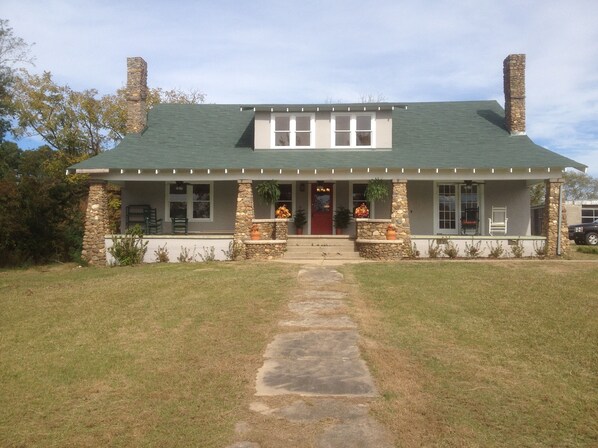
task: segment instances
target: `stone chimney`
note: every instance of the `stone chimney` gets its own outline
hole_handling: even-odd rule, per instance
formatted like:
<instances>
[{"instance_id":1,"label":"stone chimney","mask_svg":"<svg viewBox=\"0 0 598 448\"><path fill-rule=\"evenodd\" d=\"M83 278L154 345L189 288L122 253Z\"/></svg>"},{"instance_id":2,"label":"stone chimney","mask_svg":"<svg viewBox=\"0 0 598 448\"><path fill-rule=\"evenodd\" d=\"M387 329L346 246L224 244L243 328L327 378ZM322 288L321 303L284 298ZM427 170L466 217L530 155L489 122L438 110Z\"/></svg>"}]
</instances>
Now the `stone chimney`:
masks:
<instances>
[{"instance_id":1,"label":"stone chimney","mask_svg":"<svg viewBox=\"0 0 598 448\"><path fill-rule=\"evenodd\" d=\"M525 112L525 70L526 54L511 54L503 61L504 84L505 106L505 121L506 129L513 135L522 135L526 133Z\"/></svg>"},{"instance_id":2,"label":"stone chimney","mask_svg":"<svg viewBox=\"0 0 598 448\"><path fill-rule=\"evenodd\" d=\"M127 117L126 134L138 134L144 131L147 122L146 105L147 91L148 93L147 82L147 63L143 58L139 57L127 58L127 85L126 89L127 109Z\"/></svg>"}]
</instances>

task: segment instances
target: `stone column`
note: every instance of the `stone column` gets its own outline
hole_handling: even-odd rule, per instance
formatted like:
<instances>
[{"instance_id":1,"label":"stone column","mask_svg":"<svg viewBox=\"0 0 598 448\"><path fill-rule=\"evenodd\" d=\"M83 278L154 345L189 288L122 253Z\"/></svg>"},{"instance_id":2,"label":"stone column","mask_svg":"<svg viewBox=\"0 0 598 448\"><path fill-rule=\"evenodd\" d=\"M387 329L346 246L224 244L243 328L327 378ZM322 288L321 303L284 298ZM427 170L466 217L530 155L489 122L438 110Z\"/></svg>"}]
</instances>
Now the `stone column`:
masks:
<instances>
[{"instance_id":1,"label":"stone column","mask_svg":"<svg viewBox=\"0 0 598 448\"><path fill-rule=\"evenodd\" d=\"M233 243L235 247L235 252L238 253L238 258L242 259L246 259L246 248L243 240L249 239L253 219L255 215L254 210L254 203L252 185L252 180L238 180L238 189L236 213L234 237L233 238Z\"/></svg>"},{"instance_id":2,"label":"stone column","mask_svg":"<svg viewBox=\"0 0 598 448\"><path fill-rule=\"evenodd\" d=\"M546 239L546 256L552 258L557 257L557 242L559 230L558 226L559 216L559 199L562 189L563 183L563 179L550 179L545 181L546 190L545 203L543 219L543 228L542 232ZM565 255L569 248L568 231L565 206L563 201L561 205L561 218L560 239L561 255Z\"/></svg>"},{"instance_id":3,"label":"stone column","mask_svg":"<svg viewBox=\"0 0 598 448\"><path fill-rule=\"evenodd\" d=\"M397 239L403 239L407 242L411 234L409 218L409 207L407 193L407 180L401 180L393 179L392 186L391 222L396 226L397 232Z\"/></svg>"},{"instance_id":4,"label":"stone column","mask_svg":"<svg viewBox=\"0 0 598 448\"><path fill-rule=\"evenodd\" d=\"M106 251L104 238L109 229L107 203L108 205L107 183L104 181L91 181L89 188L83 243L82 258L87 261L90 265L106 265Z\"/></svg>"}]
</instances>

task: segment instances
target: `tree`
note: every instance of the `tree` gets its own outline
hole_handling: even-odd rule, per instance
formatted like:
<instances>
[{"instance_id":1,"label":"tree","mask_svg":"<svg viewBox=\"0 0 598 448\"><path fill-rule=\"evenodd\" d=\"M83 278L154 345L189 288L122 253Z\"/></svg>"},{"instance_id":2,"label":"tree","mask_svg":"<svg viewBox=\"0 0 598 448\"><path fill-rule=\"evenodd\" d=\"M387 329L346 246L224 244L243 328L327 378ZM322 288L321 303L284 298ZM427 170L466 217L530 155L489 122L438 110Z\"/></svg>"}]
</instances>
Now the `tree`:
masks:
<instances>
[{"instance_id":1,"label":"tree","mask_svg":"<svg viewBox=\"0 0 598 448\"><path fill-rule=\"evenodd\" d=\"M564 180L563 195L563 200L567 201L582 200L592 200L598 198L598 179L587 174L575 171L565 171L562 176ZM545 198L545 184L542 182L531 187L530 192L532 205L540 205L544 204Z\"/></svg>"},{"instance_id":2,"label":"tree","mask_svg":"<svg viewBox=\"0 0 598 448\"><path fill-rule=\"evenodd\" d=\"M65 176L65 169L73 162L62 153L45 146L34 150L22 151L12 142L3 142L0 146L0 157L3 162L0 168L0 264L21 264L25 262L41 263L52 260L65 261L76 259L81 247L83 232L83 205L86 192L86 182L78 176Z\"/></svg>"},{"instance_id":3,"label":"tree","mask_svg":"<svg viewBox=\"0 0 598 448\"><path fill-rule=\"evenodd\" d=\"M55 83L50 72L45 72L41 75L30 74L25 70L20 70L13 89L13 104L19 124L14 131L15 136L30 136L39 135L51 147L66 153L70 156L87 157L95 155L115 145L125 135L127 106L124 88L119 89L116 94L99 97L96 89L90 89L79 92L72 89L67 85L61 86ZM198 91L184 92L176 89L166 90L156 88L149 91L146 104L148 109L159 102L168 102L194 104L203 102L206 96Z\"/></svg>"},{"instance_id":4,"label":"tree","mask_svg":"<svg viewBox=\"0 0 598 448\"><path fill-rule=\"evenodd\" d=\"M31 65L34 59L30 54L30 49L31 45L27 44L21 37L14 36L12 28L9 25L9 21L4 19L0 19L0 67L5 68L9 68L23 62Z\"/></svg>"},{"instance_id":5,"label":"tree","mask_svg":"<svg viewBox=\"0 0 598 448\"><path fill-rule=\"evenodd\" d=\"M10 89L13 77L13 68L15 65L23 62L32 64L33 58L29 56L30 47L22 38L14 36L12 28L8 24L8 20L0 19L0 142L2 142L6 134L10 129L10 117L12 113L10 94Z\"/></svg>"},{"instance_id":6,"label":"tree","mask_svg":"<svg viewBox=\"0 0 598 448\"><path fill-rule=\"evenodd\" d=\"M595 178L587 174L576 171L566 171L563 176L565 180L564 189L564 193L565 199L569 201L578 200L590 200L598 198L598 178Z\"/></svg>"}]
</instances>

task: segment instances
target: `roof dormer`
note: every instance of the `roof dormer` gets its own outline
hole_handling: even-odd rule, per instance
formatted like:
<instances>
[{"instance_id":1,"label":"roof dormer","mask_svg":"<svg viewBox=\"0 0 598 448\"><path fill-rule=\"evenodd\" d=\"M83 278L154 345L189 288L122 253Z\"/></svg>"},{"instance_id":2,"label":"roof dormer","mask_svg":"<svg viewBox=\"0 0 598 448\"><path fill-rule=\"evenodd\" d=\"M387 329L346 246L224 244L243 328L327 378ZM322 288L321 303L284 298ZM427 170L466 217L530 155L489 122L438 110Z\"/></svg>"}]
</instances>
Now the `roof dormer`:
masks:
<instances>
[{"instance_id":1,"label":"roof dormer","mask_svg":"<svg viewBox=\"0 0 598 448\"><path fill-rule=\"evenodd\" d=\"M292 105L275 105L245 106L242 110L251 110L255 111L254 149L259 150L367 150L392 148L392 117L394 108L399 106L387 103L367 103L365 104Z\"/></svg>"}]
</instances>

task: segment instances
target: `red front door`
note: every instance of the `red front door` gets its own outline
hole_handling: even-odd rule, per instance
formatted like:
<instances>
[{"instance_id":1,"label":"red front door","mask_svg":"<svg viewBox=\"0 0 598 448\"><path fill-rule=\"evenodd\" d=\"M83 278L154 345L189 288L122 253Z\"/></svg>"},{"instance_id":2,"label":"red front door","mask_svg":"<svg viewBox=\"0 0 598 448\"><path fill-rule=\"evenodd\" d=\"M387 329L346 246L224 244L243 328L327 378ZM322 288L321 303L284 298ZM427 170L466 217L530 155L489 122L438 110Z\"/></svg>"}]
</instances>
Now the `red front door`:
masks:
<instances>
[{"instance_id":1,"label":"red front door","mask_svg":"<svg viewBox=\"0 0 598 448\"><path fill-rule=\"evenodd\" d=\"M333 184L312 184L311 193L311 234L318 235L327 235L332 234L333 224Z\"/></svg>"}]
</instances>

